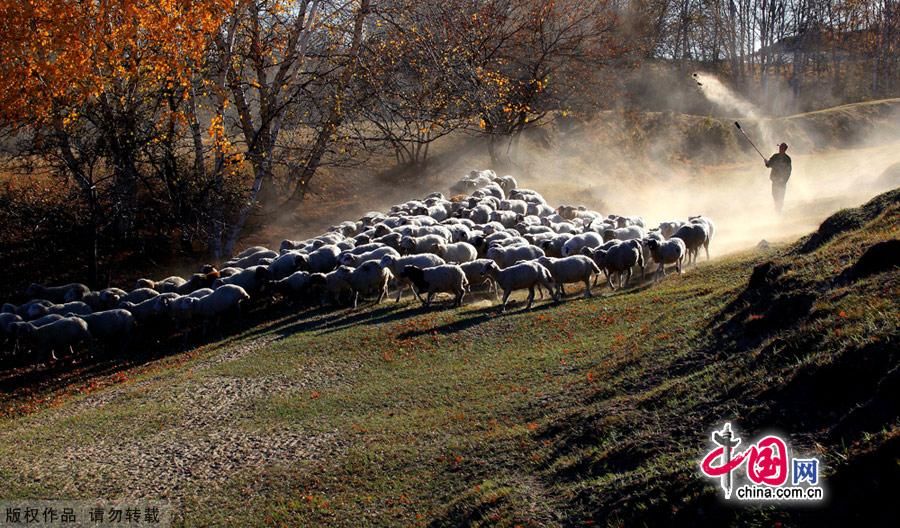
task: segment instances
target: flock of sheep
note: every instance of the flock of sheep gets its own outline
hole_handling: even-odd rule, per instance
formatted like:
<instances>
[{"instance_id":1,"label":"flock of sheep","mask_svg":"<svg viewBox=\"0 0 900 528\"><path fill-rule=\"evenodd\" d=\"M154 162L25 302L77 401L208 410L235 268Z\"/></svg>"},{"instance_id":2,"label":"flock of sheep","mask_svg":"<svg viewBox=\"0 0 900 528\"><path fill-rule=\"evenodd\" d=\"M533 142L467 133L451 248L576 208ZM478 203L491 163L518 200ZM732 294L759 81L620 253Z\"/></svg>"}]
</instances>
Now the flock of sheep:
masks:
<instances>
[{"instance_id":1,"label":"flock of sheep","mask_svg":"<svg viewBox=\"0 0 900 528\"><path fill-rule=\"evenodd\" d=\"M24 293L24 304L4 304L0 316L0 338L11 352L37 362L56 358L55 354L92 339L113 347L126 347L136 334L155 338L217 323L251 305L263 305L279 299L292 304L344 304L356 307L360 298L376 296L379 303L394 287L397 301L408 287L428 307L439 292L452 294L457 307L468 293L477 289L502 297L501 311L505 311L510 294L515 290L529 289L526 309L531 308L536 289L546 289L555 301L565 294L564 284L584 283L584 296L591 296L602 272L610 289L627 286L635 271L643 275L650 262L656 263L655 278L666 274L666 265L674 265L680 274L684 265L696 261L700 249L707 251L716 229L709 217L697 216L682 222L665 222L649 230L640 217L604 215L579 206L550 207L537 191L519 188L514 178L488 170L471 172L451 188L451 200L440 193L393 206L388 213L369 212L357 221L342 222L316 238L299 241L284 240L278 252L259 246L247 249L218 268L209 264L188 278L173 276L161 280L139 279L131 292L112 287L97 292L80 283L48 288L34 283Z\"/></svg>"}]
</instances>

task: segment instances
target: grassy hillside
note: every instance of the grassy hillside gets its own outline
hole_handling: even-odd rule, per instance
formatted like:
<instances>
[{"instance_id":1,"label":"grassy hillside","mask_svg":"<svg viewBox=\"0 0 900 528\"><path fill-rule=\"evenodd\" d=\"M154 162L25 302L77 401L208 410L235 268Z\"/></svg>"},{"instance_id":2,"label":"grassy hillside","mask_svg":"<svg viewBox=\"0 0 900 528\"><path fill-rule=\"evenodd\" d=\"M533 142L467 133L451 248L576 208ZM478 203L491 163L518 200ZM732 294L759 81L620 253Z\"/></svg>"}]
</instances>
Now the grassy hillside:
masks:
<instances>
[{"instance_id":1,"label":"grassy hillside","mask_svg":"<svg viewBox=\"0 0 900 528\"><path fill-rule=\"evenodd\" d=\"M814 234L788 246L745 252L707 262L659 282L593 298L539 303L533 311L499 315L486 299L457 309L424 310L407 300L351 311L282 313L265 323L245 326L236 336L180 354L144 361L140 366L70 382L65 389L44 388L7 394L0 432L0 497L146 497L172 500L181 525L475 526L760 524L895 525L899 512L893 497L900 482L898 328L900 189L858 208L837 213ZM729 509L717 499L715 488L696 471L710 430L725 420L734 420L748 436L771 428L788 433L794 447L822 457L830 499L826 509Z\"/></svg>"}]
</instances>

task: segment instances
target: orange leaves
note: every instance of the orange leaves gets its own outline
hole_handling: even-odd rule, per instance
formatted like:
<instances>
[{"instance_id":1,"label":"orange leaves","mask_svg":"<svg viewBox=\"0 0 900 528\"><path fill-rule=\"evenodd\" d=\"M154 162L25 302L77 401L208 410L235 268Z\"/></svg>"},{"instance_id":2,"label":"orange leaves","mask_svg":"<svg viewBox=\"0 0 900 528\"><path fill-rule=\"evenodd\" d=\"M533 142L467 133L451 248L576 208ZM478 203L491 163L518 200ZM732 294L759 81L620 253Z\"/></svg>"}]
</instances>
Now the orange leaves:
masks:
<instances>
[{"instance_id":1,"label":"orange leaves","mask_svg":"<svg viewBox=\"0 0 900 528\"><path fill-rule=\"evenodd\" d=\"M136 98L150 90L179 85L202 60L211 34L218 29L224 10L231 4L223 0L119 0L115 2L72 2L65 0L0 0L0 79L6 88L0 95L0 119L8 123L40 124L64 117L69 120L60 124L67 127L77 115L72 110L107 92L126 91Z\"/></svg>"}]
</instances>

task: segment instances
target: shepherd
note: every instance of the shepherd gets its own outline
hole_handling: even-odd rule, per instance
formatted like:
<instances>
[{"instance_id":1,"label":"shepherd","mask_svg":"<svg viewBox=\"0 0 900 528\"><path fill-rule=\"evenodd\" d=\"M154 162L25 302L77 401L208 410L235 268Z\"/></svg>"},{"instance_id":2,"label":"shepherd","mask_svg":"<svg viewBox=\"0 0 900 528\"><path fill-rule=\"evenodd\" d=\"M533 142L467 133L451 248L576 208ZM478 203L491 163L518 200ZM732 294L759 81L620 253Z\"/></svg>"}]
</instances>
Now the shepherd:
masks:
<instances>
[{"instance_id":1,"label":"shepherd","mask_svg":"<svg viewBox=\"0 0 900 528\"><path fill-rule=\"evenodd\" d=\"M770 179L772 183L772 194L774 201L776 212L781 213L782 211L787 182L790 177L792 169L792 164L791 159L786 153L788 146L785 142L779 145L779 152L773 155L769 159L765 161L765 166L771 169L770 175Z\"/></svg>"}]
</instances>

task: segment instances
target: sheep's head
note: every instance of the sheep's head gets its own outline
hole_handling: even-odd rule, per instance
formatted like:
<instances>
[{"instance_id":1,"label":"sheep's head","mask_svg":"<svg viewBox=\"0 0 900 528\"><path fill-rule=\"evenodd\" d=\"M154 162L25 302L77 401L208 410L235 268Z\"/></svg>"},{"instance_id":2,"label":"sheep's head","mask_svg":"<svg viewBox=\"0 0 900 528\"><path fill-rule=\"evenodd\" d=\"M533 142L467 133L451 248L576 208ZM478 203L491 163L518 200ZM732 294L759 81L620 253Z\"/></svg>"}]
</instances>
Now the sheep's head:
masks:
<instances>
[{"instance_id":1,"label":"sheep's head","mask_svg":"<svg viewBox=\"0 0 900 528\"><path fill-rule=\"evenodd\" d=\"M401 254L407 254L411 252L415 247L415 242L412 238L408 237L404 237L399 244L399 250Z\"/></svg>"},{"instance_id":2,"label":"sheep's head","mask_svg":"<svg viewBox=\"0 0 900 528\"><path fill-rule=\"evenodd\" d=\"M501 270L495 261L490 262L485 264L482 269L480 273L481 276L490 276Z\"/></svg>"},{"instance_id":3,"label":"sheep's head","mask_svg":"<svg viewBox=\"0 0 900 528\"><path fill-rule=\"evenodd\" d=\"M296 256L295 265L298 270L308 270L309 268L308 262L308 258L305 254L300 254Z\"/></svg>"},{"instance_id":4,"label":"sheep's head","mask_svg":"<svg viewBox=\"0 0 900 528\"><path fill-rule=\"evenodd\" d=\"M408 265L403 268L399 274L399 277L413 280L415 282L422 279L422 270L420 267L412 265Z\"/></svg>"},{"instance_id":5,"label":"sheep's head","mask_svg":"<svg viewBox=\"0 0 900 528\"><path fill-rule=\"evenodd\" d=\"M257 266L254 273L256 280L262 283L268 280L270 276L269 272L268 267L264 266Z\"/></svg>"},{"instance_id":6,"label":"sheep's head","mask_svg":"<svg viewBox=\"0 0 900 528\"><path fill-rule=\"evenodd\" d=\"M445 244L435 244L432 248L434 254L435 254L442 257L445 255L447 249L447 245Z\"/></svg>"},{"instance_id":7,"label":"sheep's head","mask_svg":"<svg viewBox=\"0 0 900 528\"><path fill-rule=\"evenodd\" d=\"M310 287L321 287L325 286L327 282L327 278L325 274L319 273L314 273L309 276L309 283Z\"/></svg>"},{"instance_id":8,"label":"sheep's head","mask_svg":"<svg viewBox=\"0 0 900 528\"><path fill-rule=\"evenodd\" d=\"M655 239L651 238L649 239L645 239L648 248L653 251L657 250L660 246L660 242Z\"/></svg>"},{"instance_id":9,"label":"sheep's head","mask_svg":"<svg viewBox=\"0 0 900 528\"><path fill-rule=\"evenodd\" d=\"M392 255L384 255L381 259L379 263L381 267L385 268L386 267L391 267L396 261L395 257Z\"/></svg>"},{"instance_id":10,"label":"sheep's head","mask_svg":"<svg viewBox=\"0 0 900 528\"><path fill-rule=\"evenodd\" d=\"M614 239L616 235L615 231L611 229L607 229L602 232L602 237L604 241L604 242L608 242L610 240Z\"/></svg>"}]
</instances>

